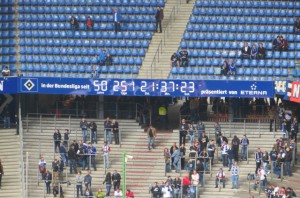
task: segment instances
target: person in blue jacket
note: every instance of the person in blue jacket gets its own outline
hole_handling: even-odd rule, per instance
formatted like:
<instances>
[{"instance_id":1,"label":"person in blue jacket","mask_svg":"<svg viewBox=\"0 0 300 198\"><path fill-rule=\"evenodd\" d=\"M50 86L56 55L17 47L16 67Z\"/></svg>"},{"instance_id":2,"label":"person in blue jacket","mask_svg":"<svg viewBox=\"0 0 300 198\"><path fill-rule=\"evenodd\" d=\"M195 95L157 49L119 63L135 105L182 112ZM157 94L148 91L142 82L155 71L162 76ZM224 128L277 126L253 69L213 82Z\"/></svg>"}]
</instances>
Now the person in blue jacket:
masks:
<instances>
[{"instance_id":1,"label":"person in blue jacket","mask_svg":"<svg viewBox=\"0 0 300 198\"><path fill-rule=\"evenodd\" d=\"M88 152L88 154L90 154L89 158L90 156L91 158L91 163L90 165L89 163L89 170L91 170L91 164L92 164L93 164L94 171L96 171L96 161L95 157L96 153L96 147L94 146L93 145L90 141L87 148Z\"/></svg>"},{"instance_id":2,"label":"person in blue jacket","mask_svg":"<svg viewBox=\"0 0 300 198\"><path fill-rule=\"evenodd\" d=\"M121 15L119 11L117 10L119 9L114 9L114 17L115 31L116 33L120 31L121 27L120 22L121 24Z\"/></svg>"},{"instance_id":3,"label":"person in blue jacket","mask_svg":"<svg viewBox=\"0 0 300 198\"><path fill-rule=\"evenodd\" d=\"M178 148L176 148L176 149L173 153L171 157L175 158L174 159L173 164L174 168L175 166L176 172L179 172L181 167L180 162L180 152Z\"/></svg>"},{"instance_id":4,"label":"person in blue jacket","mask_svg":"<svg viewBox=\"0 0 300 198\"><path fill-rule=\"evenodd\" d=\"M104 50L103 48L102 53L100 53L99 58L99 60L100 66L104 66L106 62L107 54L105 48Z\"/></svg>"}]
</instances>

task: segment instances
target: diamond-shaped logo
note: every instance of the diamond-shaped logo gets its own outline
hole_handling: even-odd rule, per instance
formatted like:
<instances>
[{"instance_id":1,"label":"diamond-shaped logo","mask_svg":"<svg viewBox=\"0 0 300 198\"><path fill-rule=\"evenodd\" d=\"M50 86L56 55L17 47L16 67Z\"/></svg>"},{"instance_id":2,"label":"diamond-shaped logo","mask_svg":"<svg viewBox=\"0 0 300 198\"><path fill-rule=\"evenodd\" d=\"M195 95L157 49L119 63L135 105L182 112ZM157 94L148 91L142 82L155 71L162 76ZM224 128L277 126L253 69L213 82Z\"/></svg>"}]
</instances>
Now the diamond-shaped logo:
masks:
<instances>
[{"instance_id":1,"label":"diamond-shaped logo","mask_svg":"<svg viewBox=\"0 0 300 198\"><path fill-rule=\"evenodd\" d=\"M24 87L29 91L34 87L35 87L35 84L29 79L24 83Z\"/></svg>"}]
</instances>

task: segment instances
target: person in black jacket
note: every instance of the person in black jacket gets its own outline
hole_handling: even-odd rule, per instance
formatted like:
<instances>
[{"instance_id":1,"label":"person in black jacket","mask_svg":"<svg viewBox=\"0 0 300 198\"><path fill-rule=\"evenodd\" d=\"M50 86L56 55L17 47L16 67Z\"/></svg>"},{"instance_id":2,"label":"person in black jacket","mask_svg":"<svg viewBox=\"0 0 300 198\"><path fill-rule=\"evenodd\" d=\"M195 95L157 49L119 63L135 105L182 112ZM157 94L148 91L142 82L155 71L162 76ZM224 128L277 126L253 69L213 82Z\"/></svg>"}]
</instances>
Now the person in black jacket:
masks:
<instances>
[{"instance_id":1,"label":"person in black jacket","mask_svg":"<svg viewBox=\"0 0 300 198\"><path fill-rule=\"evenodd\" d=\"M245 42L244 46L241 50L241 58L250 58L251 51L250 47L249 47L247 42Z\"/></svg>"},{"instance_id":2,"label":"person in black jacket","mask_svg":"<svg viewBox=\"0 0 300 198\"><path fill-rule=\"evenodd\" d=\"M164 17L164 13L162 8L161 7L157 7L157 11L155 15L156 23L156 29L155 31L156 33L159 25L160 31L161 34L162 32L162 25L161 23Z\"/></svg>"},{"instance_id":3,"label":"person in black jacket","mask_svg":"<svg viewBox=\"0 0 300 198\"><path fill-rule=\"evenodd\" d=\"M65 129L64 138L64 139L65 146L66 144L68 148L69 146L69 142L68 144L69 138L69 130L67 129Z\"/></svg>"},{"instance_id":4,"label":"person in black jacket","mask_svg":"<svg viewBox=\"0 0 300 198\"><path fill-rule=\"evenodd\" d=\"M71 18L70 25L71 23L71 28L73 31L74 33L77 29L78 31L79 25L79 24L75 16L72 16Z\"/></svg>"},{"instance_id":5,"label":"person in black jacket","mask_svg":"<svg viewBox=\"0 0 300 198\"><path fill-rule=\"evenodd\" d=\"M46 187L47 194L51 194L50 190L50 186L52 179L52 175L49 170L47 170L44 176Z\"/></svg>"},{"instance_id":6,"label":"person in black jacket","mask_svg":"<svg viewBox=\"0 0 300 198\"><path fill-rule=\"evenodd\" d=\"M56 183L57 182L58 170L58 163L57 159L54 159L53 163L52 161L52 168L53 178L53 182Z\"/></svg>"},{"instance_id":7,"label":"person in black jacket","mask_svg":"<svg viewBox=\"0 0 300 198\"><path fill-rule=\"evenodd\" d=\"M114 191L120 187L121 175L116 171L118 170L114 170L114 172L112 176L112 179L114 187Z\"/></svg>"},{"instance_id":8,"label":"person in black jacket","mask_svg":"<svg viewBox=\"0 0 300 198\"><path fill-rule=\"evenodd\" d=\"M109 197L110 195L111 185L112 179L111 174L109 171L106 175L105 180L103 182L104 185L106 182L106 197Z\"/></svg>"},{"instance_id":9,"label":"person in black jacket","mask_svg":"<svg viewBox=\"0 0 300 198\"><path fill-rule=\"evenodd\" d=\"M204 184L203 179L204 168L203 163L200 162L200 160L197 160L196 165L196 171L199 175L200 185L202 188Z\"/></svg>"},{"instance_id":10,"label":"person in black jacket","mask_svg":"<svg viewBox=\"0 0 300 198\"><path fill-rule=\"evenodd\" d=\"M112 128L112 131L114 135L115 143L116 145L119 144L119 126L118 122L114 119L112 121L112 126L111 124Z\"/></svg>"},{"instance_id":11,"label":"person in black jacket","mask_svg":"<svg viewBox=\"0 0 300 198\"><path fill-rule=\"evenodd\" d=\"M180 141L179 144L181 145L182 143L185 144L186 136L188 132L186 132L190 129L189 128L188 124L187 124L185 119L182 119L180 126L179 132L180 134L179 133L180 137Z\"/></svg>"},{"instance_id":12,"label":"person in black jacket","mask_svg":"<svg viewBox=\"0 0 300 198\"><path fill-rule=\"evenodd\" d=\"M286 151L285 160L287 175L292 176L291 171L292 154L292 152L289 147L288 149L287 147Z\"/></svg>"},{"instance_id":13,"label":"person in black jacket","mask_svg":"<svg viewBox=\"0 0 300 198\"><path fill-rule=\"evenodd\" d=\"M91 123L90 121L89 127L91 130L92 138L91 142L94 144L95 143L97 143L97 126L95 122L93 120Z\"/></svg>"},{"instance_id":14,"label":"person in black jacket","mask_svg":"<svg viewBox=\"0 0 300 198\"><path fill-rule=\"evenodd\" d=\"M150 190L152 194L152 198L160 198L161 196L161 188L159 187L157 182L155 182L154 185L153 184Z\"/></svg>"},{"instance_id":15,"label":"person in black jacket","mask_svg":"<svg viewBox=\"0 0 300 198\"><path fill-rule=\"evenodd\" d=\"M54 152L59 152L61 140L61 135L58 129L56 129L54 134L53 137L55 145L54 150L56 151ZM57 149L58 147L58 151Z\"/></svg>"},{"instance_id":16,"label":"person in black jacket","mask_svg":"<svg viewBox=\"0 0 300 198\"><path fill-rule=\"evenodd\" d=\"M266 55L266 51L264 47L263 48L263 43L260 43L260 45L258 49L258 56L257 54L258 59L264 59Z\"/></svg>"},{"instance_id":17,"label":"person in black jacket","mask_svg":"<svg viewBox=\"0 0 300 198\"><path fill-rule=\"evenodd\" d=\"M74 170L74 174L76 174L77 170L76 164L77 162L77 156L74 148L74 144L73 146L72 144L68 152L68 158L70 162L70 174L72 174L72 170Z\"/></svg>"}]
</instances>

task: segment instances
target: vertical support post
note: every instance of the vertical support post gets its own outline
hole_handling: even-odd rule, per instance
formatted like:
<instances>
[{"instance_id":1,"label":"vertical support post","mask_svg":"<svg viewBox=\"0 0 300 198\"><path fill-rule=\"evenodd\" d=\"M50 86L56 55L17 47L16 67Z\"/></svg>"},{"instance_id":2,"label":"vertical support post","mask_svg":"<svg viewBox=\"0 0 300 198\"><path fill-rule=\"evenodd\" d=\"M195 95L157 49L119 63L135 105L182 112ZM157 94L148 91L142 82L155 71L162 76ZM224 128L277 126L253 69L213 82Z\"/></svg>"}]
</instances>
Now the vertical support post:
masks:
<instances>
[{"instance_id":1,"label":"vertical support post","mask_svg":"<svg viewBox=\"0 0 300 198\"><path fill-rule=\"evenodd\" d=\"M122 189L123 191L121 192L126 192L126 153L127 152L123 151L122 158ZM125 198L125 193L123 193L122 198Z\"/></svg>"},{"instance_id":2,"label":"vertical support post","mask_svg":"<svg viewBox=\"0 0 300 198\"><path fill-rule=\"evenodd\" d=\"M54 118L55 130L57 129L57 116L56 118L57 115L55 113Z\"/></svg>"},{"instance_id":3,"label":"vertical support post","mask_svg":"<svg viewBox=\"0 0 300 198\"><path fill-rule=\"evenodd\" d=\"M28 117L29 119L28 114L27 112L26 119L26 132L30 131L28 130L29 122ZM20 114L19 115L19 119L21 119ZM20 123L20 122L19 121L19 123Z\"/></svg>"},{"instance_id":4,"label":"vertical support post","mask_svg":"<svg viewBox=\"0 0 300 198\"><path fill-rule=\"evenodd\" d=\"M219 160L219 154L218 156L219 148L220 147L216 146L216 152L217 156L216 159L217 157L216 164L218 164Z\"/></svg>"},{"instance_id":5,"label":"vertical support post","mask_svg":"<svg viewBox=\"0 0 300 198\"><path fill-rule=\"evenodd\" d=\"M53 140L53 161L55 158L55 148L56 150L55 145L55 141L57 140Z\"/></svg>"},{"instance_id":6,"label":"vertical support post","mask_svg":"<svg viewBox=\"0 0 300 198\"><path fill-rule=\"evenodd\" d=\"M181 179L181 185L180 198L183 198L183 179Z\"/></svg>"},{"instance_id":7,"label":"vertical support post","mask_svg":"<svg viewBox=\"0 0 300 198\"><path fill-rule=\"evenodd\" d=\"M244 119L244 134L246 134L246 119Z\"/></svg>"},{"instance_id":8,"label":"vertical support post","mask_svg":"<svg viewBox=\"0 0 300 198\"><path fill-rule=\"evenodd\" d=\"M46 184L44 182L43 187L43 198L45 198L46 197L45 192L45 186Z\"/></svg>"},{"instance_id":9,"label":"vertical support post","mask_svg":"<svg viewBox=\"0 0 300 198\"><path fill-rule=\"evenodd\" d=\"M232 122L230 118L229 130L230 136L231 138L231 130Z\"/></svg>"},{"instance_id":10,"label":"vertical support post","mask_svg":"<svg viewBox=\"0 0 300 198\"><path fill-rule=\"evenodd\" d=\"M247 164L249 164L249 146L247 144Z\"/></svg>"},{"instance_id":11,"label":"vertical support post","mask_svg":"<svg viewBox=\"0 0 300 198\"><path fill-rule=\"evenodd\" d=\"M39 169L37 169L36 173L37 171L36 179L37 177L37 184L39 187Z\"/></svg>"},{"instance_id":12,"label":"vertical support post","mask_svg":"<svg viewBox=\"0 0 300 198\"><path fill-rule=\"evenodd\" d=\"M73 189L73 198L74 198L78 195L75 196L76 190L75 188L76 184L72 185L74 186Z\"/></svg>"},{"instance_id":13,"label":"vertical support post","mask_svg":"<svg viewBox=\"0 0 300 198\"><path fill-rule=\"evenodd\" d=\"M40 120L39 118L40 126L40 133L42 133L42 114L40 114Z\"/></svg>"},{"instance_id":14,"label":"vertical support post","mask_svg":"<svg viewBox=\"0 0 300 198\"><path fill-rule=\"evenodd\" d=\"M261 119L259 119L259 137L261 137Z\"/></svg>"},{"instance_id":15,"label":"vertical support post","mask_svg":"<svg viewBox=\"0 0 300 198\"><path fill-rule=\"evenodd\" d=\"M138 121L137 119L138 115L138 104L136 102L135 107L135 120Z\"/></svg>"},{"instance_id":16,"label":"vertical support post","mask_svg":"<svg viewBox=\"0 0 300 198\"><path fill-rule=\"evenodd\" d=\"M271 183L273 180L273 170L274 168L273 163L275 162L271 161L271 175L270 173L271 177Z\"/></svg>"},{"instance_id":17,"label":"vertical support post","mask_svg":"<svg viewBox=\"0 0 300 198\"><path fill-rule=\"evenodd\" d=\"M283 182L283 161L281 164L281 182Z\"/></svg>"},{"instance_id":18,"label":"vertical support post","mask_svg":"<svg viewBox=\"0 0 300 198\"><path fill-rule=\"evenodd\" d=\"M71 115L69 115L68 122L68 128L71 133Z\"/></svg>"},{"instance_id":19,"label":"vertical support post","mask_svg":"<svg viewBox=\"0 0 300 198\"><path fill-rule=\"evenodd\" d=\"M121 149L121 143L122 145L121 138L122 140L121 135L122 134L120 129L118 130L119 132L119 145Z\"/></svg>"},{"instance_id":20,"label":"vertical support post","mask_svg":"<svg viewBox=\"0 0 300 198\"><path fill-rule=\"evenodd\" d=\"M210 177L212 177L212 158L211 157L209 158L210 164Z\"/></svg>"},{"instance_id":21,"label":"vertical support post","mask_svg":"<svg viewBox=\"0 0 300 198\"><path fill-rule=\"evenodd\" d=\"M28 191L28 182L29 184L28 178L30 177L28 177L29 163L28 162L29 154L30 153L26 152L26 198L30 197L29 196Z\"/></svg>"}]
</instances>

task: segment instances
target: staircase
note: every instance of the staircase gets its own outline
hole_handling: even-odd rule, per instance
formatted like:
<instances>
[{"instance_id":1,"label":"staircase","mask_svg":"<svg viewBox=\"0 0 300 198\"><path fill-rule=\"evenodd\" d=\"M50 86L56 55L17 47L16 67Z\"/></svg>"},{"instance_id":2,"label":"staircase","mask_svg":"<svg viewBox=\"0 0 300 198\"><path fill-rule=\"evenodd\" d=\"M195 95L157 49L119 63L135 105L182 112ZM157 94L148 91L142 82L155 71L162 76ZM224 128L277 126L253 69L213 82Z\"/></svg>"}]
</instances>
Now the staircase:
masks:
<instances>
[{"instance_id":1,"label":"staircase","mask_svg":"<svg viewBox=\"0 0 300 198\"><path fill-rule=\"evenodd\" d=\"M20 157L20 151L19 138L20 137L15 135L16 131L15 129L2 129L0 130L1 136L0 142L1 158L4 171L4 174L2 178L2 186L0 192L0 197L6 198L7 197L22 197L22 193L21 178L21 171L20 173L21 168L20 167L21 165L19 155Z\"/></svg>"},{"instance_id":2,"label":"staircase","mask_svg":"<svg viewBox=\"0 0 300 198\"><path fill-rule=\"evenodd\" d=\"M163 33L155 33L153 37L139 73L138 78L159 78L163 79L167 78L170 70L170 65L169 61L172 54L177 51L179 45L187 24L195 2L195 0L191 0L187 5L185 0L171 0L166 3L164 10ZM169 20L169 17L173 8L175 6L175 20ZM151 67L152 62L155 57L157 50L160 46L160 49L156 57L156 63ZM166 23L170 23L169 24L164 34L164 28L166 27Z\"/></svg>"}]
</instances>

